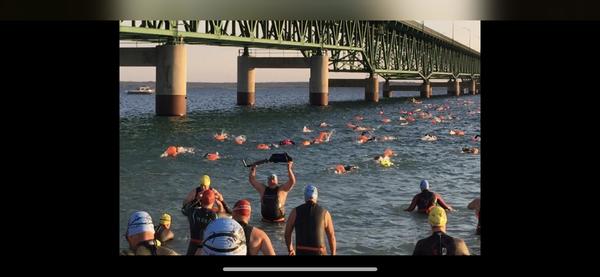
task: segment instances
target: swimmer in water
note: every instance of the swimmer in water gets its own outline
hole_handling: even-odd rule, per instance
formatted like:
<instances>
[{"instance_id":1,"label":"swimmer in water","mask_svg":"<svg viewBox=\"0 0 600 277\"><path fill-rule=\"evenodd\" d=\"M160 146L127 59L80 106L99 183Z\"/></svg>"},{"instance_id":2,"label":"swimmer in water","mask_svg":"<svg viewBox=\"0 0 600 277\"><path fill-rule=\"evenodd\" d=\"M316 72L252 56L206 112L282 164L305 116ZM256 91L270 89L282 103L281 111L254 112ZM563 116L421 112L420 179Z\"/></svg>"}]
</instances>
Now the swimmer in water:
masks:
<instances>
[{"instance_id":1,"label":"swimmer in water","mask_svg":"<svg viewBox=\"0 0 600 277\"><path fill-rule=\"evenodd\" d=\"M309 133L313 131L311 130L305 126L303 128L303 132L305 133Z\"/></svg>"},{"instance_id":2,"label":"swimmer in water","mask_svg":"<svg viewBox=\"0 0 600 277\"><path fill-rule=\"evenodd\" d=\"M475 147L469 148L471 147L463 147L462 150L463 153L467 153L474 154L474 155L479 154L480 151L479 148Z\"/></svg>"},{"instance_id":3,"label":"swimmer in water","mask_svg":"<svg viewBox=\"0 0 600 277\"><path fill-rule=\"evenodd\" d=\"M221 133L218 133L214 135L215 140L219 141L223 141L227 139L228 139L228 134L222 130Z\"/></svg>"},{"instance_id":4,"label":"swimmer in water","mask_svg":"<svg viewBox=\"0 0 600 277\"><path fill-rule=\"evenodd\" d=\"M344 165L338 164L340 165L336 165L334 172L336 174L344 174L356 169L358 169L358 166L350 165Z\"/></svg>"},{"instance_id":5,"label":"swimmer in water","mask_svg":"<svg viewBox=\"0 0 600 277\"><path fill-rule=\"evenodd\" d=\"M245 143L246 141L246 136L242 135L238 135L240 136L236 136L234 140L236 144L239 144L240 145Z\"/></svg>"},{"instance_id":6,"label":"swimmer in water","mask_svg":"<svg viewBox=\"0 0 600 277\"><path fill-rule=\"evenodd\" d=\"M465 135L464 131L460 130L450 130L449 134L452 135L459 136L463 136Z\"/></svg>"},{"instance_id":7,"label":"swimmer in water","mask_svg":"<svg viewBox=\"0 0 600 277\"><path fill-rule=\"evenodd\" d=\"M472 140L478 142L482 139L481 138L480 135L476 135L472 137Z\"/></svg>"},{"instance_id":8,"label":"swimmer in water","mask_svg":"<svg viewBox=\"0 0 600 277\"><path fill-rule=\"evenodd\" d=\"M220 159L220 157L219 152L214 152L216 153L208 153L204 155L205 159L206 157L207 159L212 161Z\"/></svg>"},{"instance_id":9,"label":"swimmer in water","mask_svg":"<svg viewBox=\"0 0 600 277\"><path fill-rule=\"evenodd\" d=\"M360 136L358 137L357 142L361 144L371 141L373 141L377 138L373 137L375 136L371 137L367 136L367 132L362 132Z\"/></svg>"},{"instance_id":10,"label":"swimmer in water","mask_svg":"<svg viewBox=\"0 0 600 277\"><path fill-rule=\"evenodd\" d=\"M330 126L325 122L322 122L320 125L321 129L322 128Z\"/></svg>"},{"instance_id":11,"label":"swimmer in water","mask_svg":"<svg viewBox=\"0 0 600 277\"><path fill-rule=\"evenodd\" d=\"M421 140L426 141L436 141L437 139L437 137L433 135L429 134L426 134L425 136L421 138Z\"/></svg>"},{"instance_id":12,"label":"swimmer in water","mask_svg":"<svg viewBox=\"0 0 600 277\"><path fill-rule=\"evenodd\" d=\"M293 141L289 139L285 139L281 141L280 140L279 145L293 145L297 144Z\"/></svg>"},{"instance_id":13,"label":"swimmer in water","mask_svg":"<svg viewBox=\"0 0 600 277\"><path fill-rule=\"evenodd\" d=\"M329 132L324 131L320 132L319 137L315 138L312 142L312 144L317 144L325 142L329 142L330 139L334 131L333 130Z\"/></svg>"},{"instance_id":14,"label":"swimmer in water","mask_svg":"<svg viewBox=\"0 0 600 277\"><path fill-rule=\"evenodd\" d=\"M166 151L162 153L160 157L175 157L180 154L189 153L194 154L194 148L189 147L173 146L169 146Z\"/></svg>"}]
</instances>

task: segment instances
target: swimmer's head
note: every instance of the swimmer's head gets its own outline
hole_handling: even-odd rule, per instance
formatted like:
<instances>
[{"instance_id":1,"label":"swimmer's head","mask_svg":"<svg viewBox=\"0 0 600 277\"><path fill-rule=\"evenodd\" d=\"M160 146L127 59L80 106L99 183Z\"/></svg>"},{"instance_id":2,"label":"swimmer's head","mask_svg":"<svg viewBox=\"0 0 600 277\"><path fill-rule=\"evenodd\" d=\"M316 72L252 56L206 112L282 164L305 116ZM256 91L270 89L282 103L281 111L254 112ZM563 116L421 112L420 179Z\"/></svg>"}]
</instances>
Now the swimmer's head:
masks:
<instances>
[{"instance_id":1,"label":"swimmer's head","mask_svg":"<svg viewBox=\"0 0 600 277\"><path fill-rule=\"evenodd\" d=\"M268 177L267 182L269 187L272 187L277 185L278 183L278 179L276 174L272 174Z\"/></svg>"},{"instance_id":2,"label":"swimmer's head","mask_svg":"<svg viewBox=\"0 0 600 277\"><path fill-rule=\"evenodd\" d=\"M160 224L163 225L170 225L171 221L171 217L168 213L165 213L161 216L160 220Z\"/></svg>"},{"instance_id":3,"label":"swimmer's head","mask_svg":"<svg viewBox=\"0 0 600 277\"><path fill-rule=\"evenodd\" d=\"M344 166L340 164L341 165L337 165L335 171L335 173L340 174L342 174L346 172L346 170Z\"/></svg>"},{"instance_id":4,"label":"swimmer's head","mask_svg":"<svg viewBox=\"0 0 600 277\"><path fill-rule=\"evenodd\" d=\"M127 236L131 236L146 232L154 234L154 228L151 216L147 212L143 211L139 211L132 214L129 219L128 222L126 234Z\"/></svg>"},{"instance_id":5,"label":"swimmer's head","mask_svg":"<svg viewBox=\"0 0 600 277\"><path fill-rule=\"evenodd\" d=\"M308 185L305 189L304 198L306 202L311 201L312 201L316 203L318 198L318 189L314 186L312 185Z\"/></svg>"},{"instance_id":6,"label":"swimmer's head","mask_svg":"<svg viewBox=\"0 0 600 277\"><path fill-rule=\"evenodd\" d=\"M236 216L245 217L249 217L251 214L251 205L249 201L244 199L236 202L233 209L233 215Z\"/></svg>"},{"instance_id":7,"label":"swimmer's head","mask_svg":"<svg viewBox=\"0 0 600 277\"><path fill-rule=\"evenodd\" d=\"M173 146L169 146L166 151L168 157L169 156L176 156L177 152L177 147Z\"/></svg>"},{"instance_id":8,"label":"swimmer's head","mask_svg":"<svg viewBox=\"0 0 600 277\"><path fill-rule=\"evenodd\" d=\"M427 180L422 180L420 184L420 188L423 192L423 190L428 190L429 188L429 184Z\"/></svg>"},{"instance_id":9,"label":"swimmer's head","mask_svg":"<svg viewBox=\"0 0 600 277\"><path fill-rule=\"evenodd\" d=\"M203 175L200 180L200 186L204 188L204 189L208 189L210 187L211 181L210 177L207 175Z\"/></svg>"},{"instance_id":10,"label":"swimmer's head","mask_svg":"<svg viewBox=\"0 0 600 277\"><path fill-rule=\"evenodd\" d=\"M441 227L446 226L447 220L447 218L446 213L444 209L438 206L434 206L430 211L428 216L428 220L431 226L434 227Z\"/></svg>"}]
</instances>

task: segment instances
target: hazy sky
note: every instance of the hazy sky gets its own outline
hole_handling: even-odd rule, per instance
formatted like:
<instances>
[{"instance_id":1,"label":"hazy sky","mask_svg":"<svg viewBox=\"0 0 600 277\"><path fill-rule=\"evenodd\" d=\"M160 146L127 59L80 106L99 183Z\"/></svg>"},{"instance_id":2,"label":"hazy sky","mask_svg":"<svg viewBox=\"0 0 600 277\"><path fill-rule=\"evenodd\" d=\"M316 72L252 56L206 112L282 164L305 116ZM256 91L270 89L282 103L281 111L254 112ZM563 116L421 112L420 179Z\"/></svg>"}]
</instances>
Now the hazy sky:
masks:
<instances>
[{"instance_id":1,"label":"hazy sky","mask_svg":"<svg viewBox=\"0 0 600 277\"><path fill-rule=\"evenodd\" d=\"M239 47L199 46L188 45L188 69L187 76L188 82L236 82L237 74L237 59ZM425 25L463 44L472 48L477 51L480 51L480 21L424 21ZM256 69L256 82L307 82L309 77L309 69ZM155 67L120 67L120 81L155 81ZM367 76L367 74L359 73L335 73L331 72L329 78L362 78ZM121 42L121 47L134 47L137 45L132 42ZM137 47L154 46L150 44L144 44L138 43ZM270 50L273 54L283 52L280 50ZM300 53L297 51L285 51L285 54L292 53Z\"/></svg>"}]
</instances>

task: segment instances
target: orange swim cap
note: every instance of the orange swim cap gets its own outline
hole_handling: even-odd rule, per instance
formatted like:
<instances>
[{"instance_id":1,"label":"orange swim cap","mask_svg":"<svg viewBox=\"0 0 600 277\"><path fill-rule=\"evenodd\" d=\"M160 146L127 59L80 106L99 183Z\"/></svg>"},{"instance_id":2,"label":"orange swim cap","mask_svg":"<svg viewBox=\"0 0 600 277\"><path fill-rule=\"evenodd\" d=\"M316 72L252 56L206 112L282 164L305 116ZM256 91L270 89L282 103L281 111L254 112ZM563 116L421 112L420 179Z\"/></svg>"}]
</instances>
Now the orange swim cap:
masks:
<instances>
[{"instance_id":1,"label":"orange swim cap","mask_svg":"<svg viewBox=\"0 0 600 277\"><path fill-rule=\"evenodd\" d=\"M167 156L176 156L177 152L177 148L174 146L169 146L166 151L167 152Z\"/></svg>"},{"instance_id":2,"label":"orange swim cap","mask_svg":"<svg viewBox=\"0 0 600 277\"><path fill-rule=\"evenodd\" d=\"M336 168L336 173L341 174L346 172L346 171L343 165L337 165Z\"/></svg>"},{"instance_id":3,"label":"orange swim cap","mask_svg":"<svg viewBox=\"0 0 600 277\"><path fill-rule=\"evenodd\" d=\"M216 153L211 153L207 154L207 159L210 160L217 160L219 159L219 155Z\"/></svg>"},{"instance_id":4,"label":"orange swim cap","mask_svg":"<svg viewBox=\"0 0 600 277\"><path fill-rule=\"evenodd\" d=\"M309 146L311 144L310 141L306 140L301 143L305 146Z\"/></svg>"},{"instance_id":5,"label":"orange swim cap","mask_svg":"<svg viewBox=\"0 0 600 277\"><path fill-rule=\"evenodd\" d=\"M270 148L268 145L264 144L259 144L258 146L257 144L257 149L264 150L269 150Z\"/></svg>"},{"instance_id":6,"label":"orange swim cap","mask_svg":"<svg viewBox=\"0 0 600 277\"><path fill-rule=\"evenodd\" d=\"M219 141L221 141L225 140L225 136L221 134L215 134L214 138Z\"/></svg>"},{"instance_id":7,"label":"orange swim cap","mask_svg":"<svg viewBox=\"0 0 600 277\"><path fill-rule=\"evenodd\" d=\"M392 150L388 148L388 150L387 148L384 152L384 157L390 157L394 155L392 154L394 154Z\"/></svg>"}]
</instances>

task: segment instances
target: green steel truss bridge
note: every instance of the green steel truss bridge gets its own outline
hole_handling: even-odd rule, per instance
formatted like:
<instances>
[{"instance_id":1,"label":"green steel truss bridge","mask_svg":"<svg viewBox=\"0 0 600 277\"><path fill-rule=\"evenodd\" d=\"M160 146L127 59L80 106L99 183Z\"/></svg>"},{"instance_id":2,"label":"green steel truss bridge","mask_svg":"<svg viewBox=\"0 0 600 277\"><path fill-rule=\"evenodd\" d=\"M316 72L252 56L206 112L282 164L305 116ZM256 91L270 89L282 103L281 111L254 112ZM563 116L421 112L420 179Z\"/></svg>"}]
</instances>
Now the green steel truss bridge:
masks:
<instances>
[{"instance_id":1,"label":"green steel truss bridge","mask_svg":"<svg viewBox=\"0 0 600 277\"><path fill-rule=\"evenodd\" d=\"M172 20L142 20L140 21L120 21L120 39L124 41L139 41L163 44L192 44L230 46L249 48L265 48L289 50L298 50L306 58L326 51L329 58L329 72L359 72L376 74L387 80L412 79L428 80L433 79L447 79L478 80L480 75L480 53L414 21L368 21L334 20L321 21L311 20Z\"/></svg>"}]
</instances>

